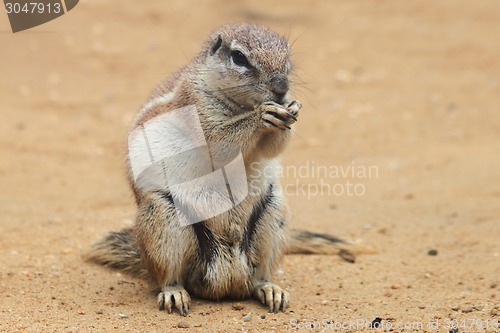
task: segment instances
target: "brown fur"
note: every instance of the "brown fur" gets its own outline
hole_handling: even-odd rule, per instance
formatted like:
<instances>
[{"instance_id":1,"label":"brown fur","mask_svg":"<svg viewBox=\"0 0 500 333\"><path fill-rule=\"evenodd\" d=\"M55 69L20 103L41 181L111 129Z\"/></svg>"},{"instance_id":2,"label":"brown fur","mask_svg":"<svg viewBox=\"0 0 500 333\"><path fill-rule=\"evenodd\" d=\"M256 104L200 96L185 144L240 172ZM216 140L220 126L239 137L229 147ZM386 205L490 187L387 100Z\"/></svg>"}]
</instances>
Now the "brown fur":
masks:
<instances>
[{"instance_id":1,"label":"brown fur","mask_svg":"<svg viewBox=\"0 0 500 333\"><path fill-rule=\"evenodd\" d=\"M190 303L189 294L209 299L256 297L272 311L285 310L289 300L288 293L269 281L288 248L291 252L328 253L327 248L338 250L341 241L316 234L294 234L294 242L290 242L288 231L289 213L276 176L259 171L280 166L278 156L284 149L290 137L290 125L296 120L300 103L292 101L288 93L288 79L291 70L289 45L284 38L264 27L247 24L236 24L222 27L211 35L201 53L188 65L159 85L154 91L134 122L133 129L163 113L193 104L198 112L206 140L210 142L232 142L241 148L249 179L257 190L229 211L191 226L184 227L179 224L171 198L160 191L146 191L134 182L129 163L129 179L137 200L138 214L133 228L112 233L94 245L89 258L96 262L149 278L162 289L158 297L158 306L170 312L173 306L183 315L187 315ZM240 52L246 58L239 61L234 52ZM256 171L248 166L255 164L260 168ZM249 66L238 64L244 60ZM321 244L316 242L318 238L322 239Z\"/></svg>"}]
</instances>

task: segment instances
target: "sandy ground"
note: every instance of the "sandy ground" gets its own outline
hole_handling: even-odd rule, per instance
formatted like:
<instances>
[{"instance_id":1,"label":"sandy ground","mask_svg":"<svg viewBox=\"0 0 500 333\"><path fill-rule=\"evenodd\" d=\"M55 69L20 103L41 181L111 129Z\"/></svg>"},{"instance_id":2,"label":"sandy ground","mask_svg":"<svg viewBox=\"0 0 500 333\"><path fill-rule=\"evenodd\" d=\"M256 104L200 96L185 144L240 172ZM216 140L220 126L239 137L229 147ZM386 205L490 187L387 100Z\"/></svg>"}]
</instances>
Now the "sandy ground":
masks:
<instances>
[{"instance_id":1,"label":"sandy ground","mask_svg":"<svg viewBox=\"0 0 500 333\"><path fill-rule=\"evenodd\" d=\"M500 318L500 42L500 3L496 1L330 1L293 1L271 4L242 1L205 1L193 6L181 1L83 1L67 15L33 30L12 35L5 12L1 12L0 113L0 332L165 332L184 331L203 332L372 331L366 324L380 316L383 331L406 332L449 332L454 319L461 332L500 332L495 326ZM263 23L286 35L293 41L296 96L304 105L291 145L282 162L303 171L299 176L287 171L283 178L293 213L293 226L337 234L374 248L378 253L359 256L353 265L335 256L287 256L277 282L292 293L291 311L272 315L254 301L245 301L235 310L233 301L213 302L195 299L188 318L157 311L154 294L144 282L83 261L81 255L104 233L131 223L136 209L125 180L123 162L128 127L136 110L160 80L190 60L212 29L227 22L248 20Z\"/></svg>"}]
</instances>

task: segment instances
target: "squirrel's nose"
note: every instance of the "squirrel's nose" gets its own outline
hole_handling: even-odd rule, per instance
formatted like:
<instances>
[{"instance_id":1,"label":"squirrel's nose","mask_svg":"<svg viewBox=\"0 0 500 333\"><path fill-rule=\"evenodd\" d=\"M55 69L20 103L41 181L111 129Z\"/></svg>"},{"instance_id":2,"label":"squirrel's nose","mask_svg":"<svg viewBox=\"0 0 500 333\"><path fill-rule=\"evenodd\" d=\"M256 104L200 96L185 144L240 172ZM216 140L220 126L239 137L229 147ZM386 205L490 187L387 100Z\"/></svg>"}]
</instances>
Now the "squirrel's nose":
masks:
<instances>
[{"instance_id":1,"label":"squirrel's nose","mask_svg":"<svg viewBox=\"0 0 500 333\"><path fill-rule=\"evenodd\" d=\"M277 75L276 75L271 78L270 83L270 89L276 96L278 100L282 100L289 89L289 85L288 80L285 76Z\"/></svg>"}]
</instances>

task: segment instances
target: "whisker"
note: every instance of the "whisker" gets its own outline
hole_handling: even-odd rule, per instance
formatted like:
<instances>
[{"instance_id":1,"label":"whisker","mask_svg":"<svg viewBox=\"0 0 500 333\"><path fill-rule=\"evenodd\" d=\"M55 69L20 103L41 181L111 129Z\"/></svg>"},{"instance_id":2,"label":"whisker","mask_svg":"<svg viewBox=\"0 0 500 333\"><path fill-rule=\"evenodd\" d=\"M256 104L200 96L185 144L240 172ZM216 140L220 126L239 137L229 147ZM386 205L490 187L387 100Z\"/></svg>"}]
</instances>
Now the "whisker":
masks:
<instances>
[{"instance_id":1,"label":"whisker","mask_svg":"<svg viewBox=\"0 0 500 333\"><path fill-rule=\"evenodd\" d=\"M304 140L306 140L306 138L301 135L293 128L289 128L290 131L295 135L299 137Z\"/></svg>"}]
</instances>

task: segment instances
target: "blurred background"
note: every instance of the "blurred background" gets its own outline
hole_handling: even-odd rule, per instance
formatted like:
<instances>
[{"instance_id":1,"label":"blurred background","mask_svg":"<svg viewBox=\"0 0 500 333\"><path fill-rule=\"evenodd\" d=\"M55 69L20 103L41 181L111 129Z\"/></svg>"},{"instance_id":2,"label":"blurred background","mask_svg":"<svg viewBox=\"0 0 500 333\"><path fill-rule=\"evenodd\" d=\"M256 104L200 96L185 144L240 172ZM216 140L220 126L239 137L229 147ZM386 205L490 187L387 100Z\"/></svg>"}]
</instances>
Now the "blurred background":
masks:
<instances>
[{"instance_id":1,"label":"blurred background","mask_svg":"<svg viewBox=\"0 0 500 333\"><path fill-rule=\"evenodd\" d=\"M492 0L478 1L314 1L147 1L85 0L64 16L28 31L12 34L6 13L0 10L0 250L0 293L4 302L0 314L0 330L42 330L49 328L84 331L95 329L152 330L177 326L178 318L159 313L145 283L84 263L80 256L102 233L132 223L136 210L123 173L127 134L134 115L156 84L188 62L198 53L209 33L224 23L246 21L263 24L288 37L293 47L294 96L304 104L290 146L282 158L285 165L308 169L307 175L285 174L283 180L292 209L294 226L327 232L361 242L377 250L377 254L361 255L353 266L331 257L288 256L277 280L295 295L291 313L243 322L230 303L197 302L189 320L193 329L221 331L249 329L284 331L291 329L290 320L353 319L379 317L402 321L454 318L498 319L500 262L500 42L500 2ZM363 194L331 193L332 185L349 183L361 186ZM346 170L346 175L314 174L311 165ZM370 176L350 173L372 165L378 171ZM252 302L246 303L244 312L266 313ZM427 255L429 249L439 250L437 257Z\"/></svg>"}]
</instances>

